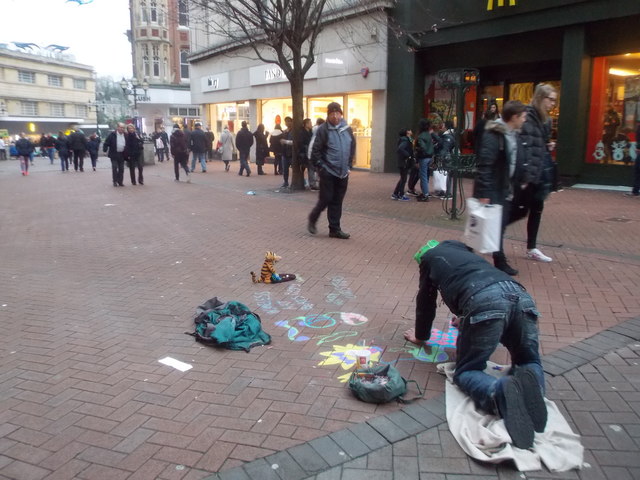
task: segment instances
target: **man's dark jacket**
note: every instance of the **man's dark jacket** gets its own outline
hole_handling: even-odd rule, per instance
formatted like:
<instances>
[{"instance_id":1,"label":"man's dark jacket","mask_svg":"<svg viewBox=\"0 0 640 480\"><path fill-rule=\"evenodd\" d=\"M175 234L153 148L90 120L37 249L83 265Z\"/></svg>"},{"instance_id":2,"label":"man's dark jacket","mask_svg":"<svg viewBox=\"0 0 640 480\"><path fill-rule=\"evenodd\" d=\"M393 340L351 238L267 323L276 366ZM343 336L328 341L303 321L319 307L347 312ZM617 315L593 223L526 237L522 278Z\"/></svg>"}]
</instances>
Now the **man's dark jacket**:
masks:
<instances>
[{"instance_id":1,"label":"man's dark jacket","mask_svg":"<svg viewBox=\"0 0 640 480\"><path fill-rule=\"evenodd\" d=\"M207 152L207 141L205 133L201 128L195 128L191 133L189 137L189 143L191 151L199 154Z\"/></svg>"},{"instance_id":2,"label":"man's dark jacket","mask_svg":"<svg viewBox=\"0 0 640 480\"><path fill-rule=\"evenodd\" d=\"M25 137L26 138L21 138L15 143L15 147L17 151L19 156L29 156L34 150L34 145L29 139Z\"/></svg>"},{"instance_id":3,"label":"man's dark jacket","mask_svg":"<svg viewBox=\"0 0 640 480\"><path fill-rule=\"evenodd\" d=\"M108 157L113 160L113 159L117 158L117 130L113 130L107 137L103 145L103 152L107 153ZM122 156L125 152L120 152ZM125 143L126 141L126 133L125 136Z\"/></svg>"},{"instance_id":4,"label":"man's dark jacket","mask_svg":"<svg viewBox=\"0 0 640 480\"><path fill-rule=\"evenodd\" d=\"M253 134L246 127L242 127L238 132L236 136L236 148L240 151L244 152L248 152L253 144L254 140Z\"/></svg>"},{"instance_id":5,"label":"man's dark jacket","mask_svg":"<svg viewBox=\"0 0 640 480\"><path fill-rule=\"evenodd\" d=\"M69 146L71 150L78 151L82 151L86 150L87 146L87 140L85 136L82 132L78 131L74 131L69 137Z\"/></svg>"},{"instance_id":6,"label":"man's dark jacket","mask_svg":"<svg viewBox=\"0 0 640 480\"><path fill-rule=\"evenodd\" d=\"M453 314L460 316L468 300L476 293L493 284L504 281L513 281L512 277L491 265L483 258L475 253L466 245L457 241L447 240L426 252L421 258L419 288L416 301L416 322L424 323L427 327L425 331L430 332L436 312L437 295L439 290L444 302Z\"/></svg>"}]
</instances>

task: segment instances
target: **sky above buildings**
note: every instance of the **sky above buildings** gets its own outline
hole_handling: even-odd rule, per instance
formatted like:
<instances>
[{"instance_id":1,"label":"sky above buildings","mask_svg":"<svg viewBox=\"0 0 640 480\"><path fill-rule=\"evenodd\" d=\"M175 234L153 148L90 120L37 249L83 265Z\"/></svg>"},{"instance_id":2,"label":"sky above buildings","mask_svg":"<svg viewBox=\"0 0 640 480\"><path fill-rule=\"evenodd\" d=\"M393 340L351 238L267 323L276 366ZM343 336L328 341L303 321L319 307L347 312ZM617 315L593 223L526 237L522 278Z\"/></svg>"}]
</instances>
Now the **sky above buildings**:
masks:
<instances>
[{"instance_id":1,"label":"sky above buildings","mask_svg":"<svg viewBox=\"0 0 640 480\"><path fill-rule=\"evenodd\" d=\"M87 4L79 4L77 0L0 0L2 8L2 26L0 30L0 43L9 43L13 42L32 43L45 47L52 44L69 47L66 52L75 56L76 62L93 66L99 76L111 75L116 80L124 76L129 79L132 75L131 47L125 33L130 27L129 0L79 0Z\"/></svg>"}]
</instances>

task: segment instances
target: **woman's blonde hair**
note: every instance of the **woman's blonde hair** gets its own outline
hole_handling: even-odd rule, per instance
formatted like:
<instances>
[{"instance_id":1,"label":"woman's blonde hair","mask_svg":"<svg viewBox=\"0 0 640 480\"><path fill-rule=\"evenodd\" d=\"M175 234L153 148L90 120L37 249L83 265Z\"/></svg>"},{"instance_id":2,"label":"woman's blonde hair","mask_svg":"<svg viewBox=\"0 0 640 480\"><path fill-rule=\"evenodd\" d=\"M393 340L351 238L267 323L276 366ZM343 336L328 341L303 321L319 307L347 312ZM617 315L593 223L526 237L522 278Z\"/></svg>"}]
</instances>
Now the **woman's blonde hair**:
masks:
<instances>
[{"instance_id":1,"label":"woman's blonde hair","mask_svg":"<svg viewBox=\"0 0 640 480\"><path fill-rule=\"evenodd\" d=\"M548 97L554 93L557 95L557 91L552 85L543 83L536 86L534 92L533 97L531 101L531 105L535 108L543 122L547 120L549 116L547 111L542 107L542 103L544 99Z\"/></svg>"}]
</instances>

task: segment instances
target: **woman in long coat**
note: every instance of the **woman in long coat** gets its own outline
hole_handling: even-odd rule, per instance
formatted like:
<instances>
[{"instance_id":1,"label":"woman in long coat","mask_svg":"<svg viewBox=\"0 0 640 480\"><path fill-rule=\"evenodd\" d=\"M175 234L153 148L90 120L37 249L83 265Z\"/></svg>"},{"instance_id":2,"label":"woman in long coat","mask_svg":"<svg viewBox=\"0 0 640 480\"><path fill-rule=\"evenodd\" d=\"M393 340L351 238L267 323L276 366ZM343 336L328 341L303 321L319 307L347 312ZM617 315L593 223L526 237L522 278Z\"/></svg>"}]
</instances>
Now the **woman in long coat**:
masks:
<instances>
[{"instance_id":1,"label":"woman in long coat","mask_svg":"<svg viewBox=\"0 0 640 480\"><path fill-rule=\"evenodd\" d=\"M233 154L235 150L233 138L233 134L229 131L228 126L225 126L221 135L220 140L222 147L222 153L221 157L225 164L225 171L229 171L230 166L229 163L233 158Z\"/></svg>"},{"instance_id":2,"label":"woman in long coat","mask_svg":"<svg viewBox=\"0 0 640 480\"><path fill-rule=\"evenodd\" d=\"M256 163L258 171L258 175L264 175L263 167L265 158L269 156L269 148L267 140L268 133L265 132L265 128L263 124L259 124L254 134L256 145Z\"/></svg>"}]
</instances>

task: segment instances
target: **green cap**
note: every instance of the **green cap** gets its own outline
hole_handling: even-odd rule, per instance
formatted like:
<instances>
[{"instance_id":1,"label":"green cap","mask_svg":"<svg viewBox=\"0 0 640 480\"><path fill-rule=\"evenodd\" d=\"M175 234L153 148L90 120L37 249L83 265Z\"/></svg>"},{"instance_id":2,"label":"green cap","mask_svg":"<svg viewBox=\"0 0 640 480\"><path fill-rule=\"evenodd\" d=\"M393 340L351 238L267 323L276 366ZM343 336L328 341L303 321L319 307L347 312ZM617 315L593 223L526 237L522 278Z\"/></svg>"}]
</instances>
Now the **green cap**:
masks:
<instances>
[{"instance_id":1,"label":"green cap","mask_svg":"<svg viewBox=\"0 0 640 480\"><path fill-rule=\"evenodd\" d=\"M431 240L430 240L422 247L417 251L413 258L415 259L418 264L420 264L422 256L429 250L439 245L439 241L433 239Z\"/></svg>"}]
</instances>

